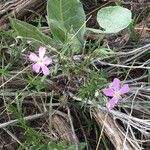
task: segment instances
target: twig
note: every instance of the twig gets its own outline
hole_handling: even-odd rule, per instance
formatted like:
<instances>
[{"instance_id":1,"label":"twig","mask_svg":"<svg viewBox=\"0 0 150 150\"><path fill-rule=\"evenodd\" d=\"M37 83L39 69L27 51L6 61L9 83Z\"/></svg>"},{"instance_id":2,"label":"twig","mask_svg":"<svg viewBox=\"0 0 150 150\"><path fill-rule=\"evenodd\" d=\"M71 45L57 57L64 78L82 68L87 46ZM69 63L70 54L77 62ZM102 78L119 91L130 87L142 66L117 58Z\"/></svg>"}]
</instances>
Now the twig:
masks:
<instances>
[{"instance_id":1,"label":"twig","mask_svg":"<svg viewBox=\"0 0 150 150\"><path fill-rule=\"evenodd\" d=\"M150 67L144 67L143 65L137 66L130 66L117 64L113 64L105 62L98 60L97 61L102 65L106 65L114 67L126 68L137 69L150 69Z\"/></svg>"},{"instance_id":2,"label":"twig","mask_svg":"<svg viewBox=\"0 0 150 150\"><path fill-rule=\"evenodd\" d=\"M61 114L59 115L63 115L59 112L61 111L55 110L53 110L53 112L46 111L46 112L38 114L28 116L23 118L25 121L29 121L37 119L43 117L48 116L51 112L52 114L50 115L54 115L56 113ZM18 123L19 121L19 119L14 119L16 120L13 120L3 123L0 124L0 128L6 128L6 127L11 125L14 124Z\"/></svg>"},{"instance_id":3,"label":"twig","mask_svg":"<svg viewBox=\"0 0 150 150\"><path fill-rule=\"evenodd\" d=\"M99 138L98 143L96 147L96 150L98 150L100 143L103 133L105 126L106 121L108 116L108 112L107 112L105 117L101 131Z\"/></svg>"},{"instance_id":4,"label":"twig","mask_svg":"<svg viewBox=\"0 0 150 150\"><path fill-rule=\"evenodd\" d=\"M30 65L28 66L19 72L15 75L13 76L8 80L1 85L0 84L0 89L2 87L9 82L20 74L22 73L30 67L33 65Z\"/></svg>"},{"instance_id":5,"label":"twig","mask_svg":"<svg viewBox=\"0 0 150 150\"><path fill-rule=\"evenodd\" d=\"M71 128L73 135L74 140L77 141L76 138L76 136L73 124L71 117L70 110L68 106L67 107L68 117L70 122ZM75 143L76 147L76 150L80 149L78 148L78 144L76 143Z\"/></svg>"},{"instance_id":6,"label":"twig","mask_svg":"<svg viewBox=\"0 0 150 150\"><path fill-rule=\"evenodd\" d=\"M24 146L26 145L23 145L17 137L7 129L5 128L3 128L13 139L23 147L24 147L25 150L29 150Z\"/></svg>"},{"instance_id":7,"label":"twig","mask_svg":"<svg viewBox=\"0 0 150 150\"><path fill-rule=\"evenodd\" d=\"M125 136L125 138L123 142L123 150L126 150L126 141L129 129L130 123L130 117L127 124L127 130ZM132 101L131 110L129 116L129 117L132 116L133 108L134 101L139 90L138 88L137 90L134 97ZM141 87L142 89L142 86Z\"/></svg>"}]
</instances>

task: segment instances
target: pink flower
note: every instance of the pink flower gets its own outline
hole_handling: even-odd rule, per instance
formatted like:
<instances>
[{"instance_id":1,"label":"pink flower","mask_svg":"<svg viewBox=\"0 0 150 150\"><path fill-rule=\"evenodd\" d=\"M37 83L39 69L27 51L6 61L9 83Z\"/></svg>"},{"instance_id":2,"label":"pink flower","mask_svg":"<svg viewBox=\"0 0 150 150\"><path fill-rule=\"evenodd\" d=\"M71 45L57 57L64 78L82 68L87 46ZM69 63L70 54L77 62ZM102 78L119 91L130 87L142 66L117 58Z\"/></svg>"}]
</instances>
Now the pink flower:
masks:
<instances>
[{"instance_id":1,"label":"pink flower","mask_svg":"<svg viewBox=\"0 0 150 150\"><path fill-rule=\"evenodd\" d=\"M47 76L48 74L49 76L49 70L47 66L52 63L52 59L51 58L46 56L44 57L46 50L46 48L44 47L40 47L39 50L39 57L34 53L30 53L30 56L29 57L31 61L36 62L33 66L33 71L35 71L37 73L41 72L40 71L41 68L43 73L43 74Z\"/></svg>"},{"instance_id":2,"label":"pink flower","mask_svg":"<svg viewBox=\"0 0 150 150\"><path fill-rule=\"evenodd\" d=\"M113 109L117 103L119 99L120 100L122 99L121 95L122 95L129 92L130 89L129 88L128 84L126 84L121 87L120 86L120 80L116 78L113 80L113 87L111 88L105 88L103 91L106 96L112 97L108 103L107 107L108 107L109 110Z\"/></svg>"}]
</instances>

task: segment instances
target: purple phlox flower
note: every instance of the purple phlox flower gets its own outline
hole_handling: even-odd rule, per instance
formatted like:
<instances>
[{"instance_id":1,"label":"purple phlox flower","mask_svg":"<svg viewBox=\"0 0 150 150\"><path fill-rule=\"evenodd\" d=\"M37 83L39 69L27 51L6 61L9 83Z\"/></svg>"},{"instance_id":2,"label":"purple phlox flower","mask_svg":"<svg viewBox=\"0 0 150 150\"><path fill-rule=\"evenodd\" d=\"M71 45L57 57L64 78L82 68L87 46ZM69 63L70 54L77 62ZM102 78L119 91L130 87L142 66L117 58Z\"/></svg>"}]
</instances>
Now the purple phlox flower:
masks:
<instances>
[{"instance_id":1,"label":"purple phlox flower","mask_svg":"<svg viewBox=\"0 0 150 150\"><path fill-rule=\"evenodd\" d=\"M46 50L46 48L44 47L40 47L39 50L39 57L34 53L30 53L30 56L29 57L31 61L35 62L35 63L32 68L33 68L33 72L34 70L37 74L38 73L40 72L40 68L42 70L43 74L47 76L48 74L49 76L49 70L47 66L52 63L52 59L51 58L46 56L44 57Z\"/></svg>"},{"instance_id":2,"label":"purple phlox flower","mask_svg":"<svg viewBox=\"0 0 150 150\"><path fill-rule=\"evenodd\" d=\"M108 103L107 106L109 110L113 109L117 103L119 101L117 100L121 100L122 99L121 95L122 95L129 92L130 89L129 88L128 84L124 84L122 87L120 86L121 82L119 79L115 78L113 81L113 87L111 88L105 88L103 91L106 96L112 97Z\"/></svg>"}]
</instances>

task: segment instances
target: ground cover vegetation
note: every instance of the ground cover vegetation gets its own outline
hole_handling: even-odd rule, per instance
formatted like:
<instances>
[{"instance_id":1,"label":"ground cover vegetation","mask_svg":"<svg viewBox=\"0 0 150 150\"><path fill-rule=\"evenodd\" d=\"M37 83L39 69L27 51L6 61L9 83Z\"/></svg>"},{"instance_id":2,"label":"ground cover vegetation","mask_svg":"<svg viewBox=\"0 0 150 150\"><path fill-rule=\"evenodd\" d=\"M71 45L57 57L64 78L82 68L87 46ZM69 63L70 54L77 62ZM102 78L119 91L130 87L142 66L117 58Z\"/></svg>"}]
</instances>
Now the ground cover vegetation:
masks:
<instances>
[{"instance_id":1,"label":"ground cover vegetation","mask_svg":"<svg viewBox=\"0 0 150 150\"><path fill-rule=\"evenodd\" d=\"M150 149L150 88L150 61L149 57L150 43L150 3L145 0L125 1L89 0L61 0L33 1L29 0L25 1L20 0L14 1L0 1L0 56L1 54L0 67L0 149L5 150L92 150L146 150Z\"/></svg>"}]
</instances>

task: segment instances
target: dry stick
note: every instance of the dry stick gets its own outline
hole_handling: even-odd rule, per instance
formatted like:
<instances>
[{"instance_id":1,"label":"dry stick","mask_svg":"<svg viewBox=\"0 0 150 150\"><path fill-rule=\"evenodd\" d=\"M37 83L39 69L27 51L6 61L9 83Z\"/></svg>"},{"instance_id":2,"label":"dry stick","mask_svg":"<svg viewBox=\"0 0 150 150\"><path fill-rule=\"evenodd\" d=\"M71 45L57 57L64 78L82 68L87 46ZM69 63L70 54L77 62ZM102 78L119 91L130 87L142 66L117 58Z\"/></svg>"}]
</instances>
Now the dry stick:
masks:
<instances>
[{"instance_id":1,"label":"dry stick","mask_svg":"<svg viewBox=\"0 0 150 150\"><path fill-rule=\"evenodd\" d=\"M132 114L133 110L133 104L137 94L140 89L141 87L142 89L142 86L138 89L137 90L134 97L132 101L131 110L129 116L127 127L127 129L125 137L123 144L123 150L126 150L126 145L125 145L128 133L130 124L130 118Z\"/></svg>"},{"instance_id":2,"label":"dry stick","mask_svg":"<svg viewBox=\"0 0 150 150\"><path fill-rule=\"evenodd\" d=\"M125 146L125 144L127 137L129 125L129 121L128 120L127 131L125 137L125 138L123 146L123 150L124 150ZM126 80L129 74L132 69L131 67L127 73L126 78L125 76L124 82ZM130 115L131 117L133 107L133 103L134 99L132 102ZM136 60L134 60L131 66L133 66ZM137 91L138 91L138 90L137 89ZM136 95L135 94L135 96L136 96Z\"/></svg>"},{"instance_id":3,"label":"dry stick","mask_svg":"<svg viewBox=\"0 0 150 150\"><path fill-rule=\"evenodd\" d=\"M139 48L137 48L128 52L115 52L114 54L118 55L118 56L122 55L120 56L124 55L124 56L137 54L143 51L145 52L149 50L150 46L150 44L148 44Z\"/></svg>"},{"instance_id":4,"label":"dry stick","mask_svg":"<svg viewBox=\"0 0 150 150\"><path fill-rule=\"evenodd\" d=\"M44 113L32 115L22 118L26 121L33 120L44 116L49 114L47 113L49 112L44 112ZM17 119L13 120L3 123L0 124L0 128L4 128L10 125L17 123L19 120L20 119Z\"/></svg>"},{"instance_id":5,"label":"dry stick","mask_svg":"<svg viewBox=\"0 0 150 150\"><path fill-rule=\"evenodd\" d=\"M133 139L130 138L128 136L127 139L129 143L127 143L131 145L132 149L134 149L134 150L139 150L139 145L138 146L137 139L135 139L135 136L133 135L134 134L133 131L132 131L130 126L131 134L133 136ZM123 133L122 129L119 128L118 125L116 124L116 122L114 122L116 127L118 128L119 131L120 131L120 133L125 137L125 134ZM137 144L137 146L134 143L136 143ZM124 121L121 120L123 123ZM127 150L129 150L127 149ZM120 118L120 117L119 117ZM116 119L115 120L116 120ZM135 141L136 140L136 141ZM122 144L123 145L123 144Z\"/></svg>"},{"instance_id":6,"label":"dry stick","mask_svg":"<svg viewBox=\"0 0 150 150\"><path fill-rule=\"evenodd\" d=\"M14 100L11 100L13 101L9 104L12 104L24 91L29 87L30 83L21 91L23 92L21 92L16 96ZM38 75L33 78L34 81L37 77L38 77L40 73ZM7 108L2 111L4 112Z\"/></svg>"},{"instance_id":7,"label":"dry stick","mask_svg":"<svg viewBox=\"0 0 150 150\"><path fill-rule=\"evenodd\" d=\"M132 69L131 67L127 73L126 78L125 76L124 82L126 80L129 74ZM136 60L134 60L131 66L133 66Z\"/></svg>"},{"instance_id":8,"label":"dry stick","mask_svg":"<svg viewBox=\"0 0 150 150\"><path fill-rule=\"evenodd\" d=\"M98 150L102 136L103 135L104 127L106 125L104 125L106 122L108 116L108 112L107 112L104 120L103 123L102 129L99 137L98 143L96 147L96 150Z\"/></svg>"},{"instance_id":9,"label":"dry stick","mask_svg":"<svg viewBox=\"0 0 150 150\"><path fill-rule=\"evenodd\" d=\"M13 139L23 147L24 147L25 150L29 150L25 147L26 146L22 144L18 138L7 129L5 128L3 128Z\"/></svg>"},{"instance_id":10,"label":"dry stick","mask_svg":"<svg viewBox=\"0 0 150 150\"><path fill-rule=\"evenodd\" d=\"M51 93L41 92L31 92L33 93L29 92L25 92L20 94L22 95L23 94L23 96L28 97L32 97L32 96L36 97L40 97L42 94L43 98L47 93L47 96L51 96ZM0 91L0 96L4 96L2 95L10 97L15 97L16 96L16 92L8 92L10 91L1 93L2 91L1 89ZM27 86L27 85L26 84L26 86Z\"/></svg>"},{"instance_id":11,"label":"dry stick","mask_svg":"<svg viewBox=\"0 0 150 150\"><path fill-rule=\"evenodd\" d=\"M12 104L24 91L29 87L30 83L28 84L27 85L22 91L22 92L19 93L11 103ZM36 75L33 79L33 81L38 77L40 73Z\"/></svg>"},{"instance_id":12,"label":"dry stick","mask_svg":"<svg viewBox=\"0 0 150 150\"><path fill-rule=\"evenodd\" d=\"M130 119L133 121L131 123L134 128L139 130L141 133L147 134L150 132L145 132L149 130L150 126L150 120L146 119L148 120L145 120L131 116L130 115ZM123 122L127 122L129 118L129 115L126 114L118 111L111 110L111 114L115 116L115 118L117 118L121 120ZM73 99L80 102L82 101L82 99L74 96L73 95L72 93L69 93L70 97L72 97L72 99ZM106 112L107 111L109 110L105 107L101 107L99 104L99 108L103 110L102 111ZM88 104L91 105L92 103L92 101L88 101ZM124 135L123 132L122 134ZM139 129L140 127L140 131Z\"/></svg>"},{"instance_id":13,"label":"dry stick","mask_svg":"<svg viewBox=\"0 0 150 150\"><path fill-rule=\"evenodd\" d=\"M6 106L6 102L4 94L4 89L5 89L3 85L2 91L2 95L4 102L5 107ZM4 75L2 73L2 85L4 82ZM2 61L2 70L4 67L4 60L3 58ZM10 121L10 117L7 109L7 115ZM4 59L4 54L3 53L3 57Z\"/></svg>"},{"instance_id":14,"label":"dry stick","mask_svg":"<svg viewBox=\"0 0 150 150\"><path fill-rule=\"evenodd\" d=\"M53 112L51 111L47 111L43 113L32 115L22 118L26 121L34 120L48 115L51 113L51 115L54 115L56 112L61 115L60 111L56 110L53 110ZM18 119L14 119L16 120L13 120L3 123L0 124L0 128L6 128L6 127L16 123L20 120Z\"/></svg>"},{"instance_id":15,"label":"dry stick","mask_svg":"<svg viewBox=\"0 0 150 150\"><path fill-rule=\"evenodd\" d=\"M142 30L146 31L144 30L149 31L150 31L150 28L145 27L144 29L142 28L144 27L140 28L142 27L135 27L136 30Z\"/></svg>"},{"instance_id":16,"label":"dry stick","mask_svg":"<svg viewBox=\"0 0 150 150\"><path fill-rule=\"evenodd\" d=\"M105 65L111 66L114 67L126 68L137 69L150 69L150 67L144 67L143 65L137 66L129 66L125 65L113 64L105 62L103 62L99 60L97 60L100 64Z\"/></svg>"},{"instance_id":17,"label":"dry stick","mask_svg":"<svg viewBox=\"0 0 150 150\"><path fill-rule=\"evenodd\" d=\"M52 132L51 133L52 129L52 115L49 115L49 121L48 121L49 123L48 128L51 136ZM49 108L49 111L52 112L52 105L54 93L54 92L53 90L51 96L50 100L50 104L48 104ZM60 105L59 104L59 106L60 106ZM45 107L46 107L46 106L45 105Z\"/></svg>"},{"instance_id":18,"label":"dry stick","mask_svg":"<svg viewBox=\"0 0 150 150\"><path fill-rule=\"evenodd\" d=\"M129 140L132 141L132 146L134 146L134 147L133 148L137 150L139 150L141 148L139 144L137 139L136 138L135 134L132 128L131 127L130 125L130 133L132 136L134 138ZM134 142L137 146L138 147L135 146L133 144Z\"/></svg>"},{"instance_id":19,"label":"dry stick","mask_svg":"<svg viewBox=\"0 0 150 150\"><path fill-rule=\"evenodd\" d=\"M70 122L71 128L73 135L74 140L76 141L76 136L73 124L71 117L70 110L68 106L67 107L68 117ZM76 150L78 150L78 145L79 144L75 143L76 147Z\"/></svg>"},{"instance_id":20,"label":"dry stick","mask_svg":"<svg viewBox=\"0 0 150 150\"><path fill-rule=\"evenodd\" d=\"M80 120L78 116L76 111L75 110L74 108L75 115L78 121L82 132L86 143L87 145L88 141L86 135Z\"/></svg>"},{"instance_id":21,"label":"dry stick","mask_svg":"<svg viewBox=\"0 0 150 150\"><path fill-rule=\"evenodd\" d=\"M113 1L110 1L106 3L102 5L101 5L97 8L87 14L86 16L89 16L90 15L101 8L107 5Z\"/></svg>"},{"instance_id":22,"label":"dry stick","mask_svg":"<svg viewBox=\"0 0 150 150\"><path fill-rule=\"evenodd\" d=\"M125 144L127 139L128 129L129 131L129 126L130 118L127 125L127 130L124 141L123 146L123 150L125 150ZM133 110L133 106L134 100L139 90L142 86L138 89L137 89L136 93L132 101L131 110L131 111L129 115L130 117L131 115ZM131 67L127 73L126 78L125 76L124 82L127 78L127 77L132 69ZM133 66L136 60L134 60L131 66Z\"/></svg>"},{"instance_id":23,"label":"dry stick","mask_svg":"<svg viewBox=\"0 0 150 150\"><path fill-rule=\"evenodd\" d=\"M32 64L28 66L21 71L19 72L8 80L1 85L0 88L2 87L9 82L20 74L22 73L27 69L32 66Z\"/></svg>"}]
</instances>

